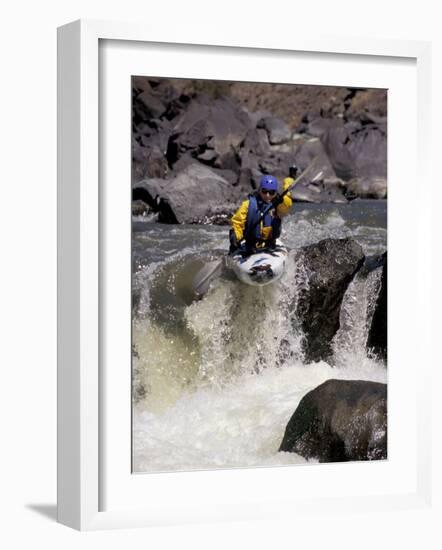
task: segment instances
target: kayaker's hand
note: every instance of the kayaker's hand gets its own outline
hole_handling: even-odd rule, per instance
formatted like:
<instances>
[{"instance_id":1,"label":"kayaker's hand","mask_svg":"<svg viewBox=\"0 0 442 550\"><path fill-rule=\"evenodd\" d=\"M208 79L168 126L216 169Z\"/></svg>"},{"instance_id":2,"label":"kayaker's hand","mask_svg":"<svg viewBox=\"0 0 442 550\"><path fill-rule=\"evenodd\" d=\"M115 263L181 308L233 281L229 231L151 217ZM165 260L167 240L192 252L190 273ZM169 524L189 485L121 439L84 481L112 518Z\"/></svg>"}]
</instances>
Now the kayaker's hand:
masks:
<instances>
[{"instance_id":1,"label":"kayaker's hand","mask_svg":"<svg viewBox=\"0 0 442 550\"><path fill-rule=\"evenodd\" d=\"M272 200L272 204L275 208L284 201L283 197L278 193Z\"/></svg>"},{"instance_id":2,"label":"kayaker's hand","mask_svg":"<svg viewBox=\"0 0 442 550\"><path fill-rule=\"evenodd\" d=\"M295 164L291 166L290 165L289 172L289 176L295 180L298 173L299 170L297 166Z\"/></svg>"}]
</instances>

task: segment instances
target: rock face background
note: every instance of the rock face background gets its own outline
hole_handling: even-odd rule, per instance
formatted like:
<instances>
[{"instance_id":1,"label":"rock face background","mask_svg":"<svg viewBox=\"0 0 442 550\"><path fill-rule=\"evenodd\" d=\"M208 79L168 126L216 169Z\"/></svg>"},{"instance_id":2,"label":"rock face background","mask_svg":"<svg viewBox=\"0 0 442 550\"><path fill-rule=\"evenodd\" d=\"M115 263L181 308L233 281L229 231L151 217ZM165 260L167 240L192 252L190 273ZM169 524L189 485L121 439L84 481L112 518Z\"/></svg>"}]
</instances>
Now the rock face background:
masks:
<instances>
[{"instance_id":1,"label":"rock face background","mask_svg":"<svg viewBox=\"0 0 442 550\"><path fill-rule=\"evenodd\" d=\"M280 180L288 175L289 167L295 164L303 171L315 157L315 166L297 186L293 196L297 201L342 203L357 197L385 198L387 193L387 91L330 87L158 79L146 77L132 77L132 176L134 213L149 211L159 213L159 220L168 223L225 223L241 199L256 188L262 174L273 174ZM193 193L193 201L183 199Z\"/></svg>"}]
</instances>

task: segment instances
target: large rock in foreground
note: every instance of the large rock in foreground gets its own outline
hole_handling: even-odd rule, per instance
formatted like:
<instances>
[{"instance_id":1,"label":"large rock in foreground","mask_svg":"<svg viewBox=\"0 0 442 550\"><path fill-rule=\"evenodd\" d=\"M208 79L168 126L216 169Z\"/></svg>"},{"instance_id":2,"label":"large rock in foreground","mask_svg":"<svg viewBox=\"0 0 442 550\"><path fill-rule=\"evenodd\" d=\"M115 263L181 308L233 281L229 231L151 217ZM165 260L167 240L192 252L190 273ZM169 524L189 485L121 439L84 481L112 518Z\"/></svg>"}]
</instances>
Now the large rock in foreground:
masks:
<instances>
[{"instance_id":1,"label":"large rock in foreground","mask_svg":"<svg viewBox=\"0 0 442 550\"><path fill-rule=\"evenodd\" d=\"M302 330L304 334L304 353L306 361L317 361L328 358L332 353L331 342L339 327L339 317L342 300L349 284L364 261L364 254L360 245L350 237L343 239L326 239L314 244L301 248L295 258L297 285L300 289L295 309L295 319L300 320Z\"/></svg>"},{"instance_id":2,"label":"large rock in foreground","mask_svg":"<svg viewBox=\"0 0 442 550\"><path fill-rule=\"evenodd\" d=\"M158 221L165 223L196 223L219 222L231 215L237 206L238 198L229 182L209 168L198 164L191 164L174 177L168 180L158 179L147 179L140 182L133 188L133 200L140 199L147 203L153 211L159 213Z\"/></svg>"},{"instance_id":3,"label":"large rock in foreground","mask_svg":"<svg viewBox=\"0 0 442 550\"><path fill-rule=\"evenodd\" d=\"M387 388L385 384L365 381L328 380L304 396L287 425L284 437L279 450L287 452L294 452L308 459L316 459L320 462L332 462L387 459Z\"/></svg>"}]
</instances>

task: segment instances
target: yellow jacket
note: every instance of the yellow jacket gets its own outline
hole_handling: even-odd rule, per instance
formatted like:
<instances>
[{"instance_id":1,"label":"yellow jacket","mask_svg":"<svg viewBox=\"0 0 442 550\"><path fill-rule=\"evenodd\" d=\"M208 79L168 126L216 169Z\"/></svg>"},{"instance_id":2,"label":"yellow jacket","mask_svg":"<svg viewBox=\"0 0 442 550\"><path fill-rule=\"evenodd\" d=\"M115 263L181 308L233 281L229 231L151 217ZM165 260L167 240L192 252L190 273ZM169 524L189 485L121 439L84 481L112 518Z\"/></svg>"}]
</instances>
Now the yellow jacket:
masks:
<instances>
[{"instance_id":1,"label":"yellow jacket","mask_svg":"<svg viewBox=\"0 0 442 550\"><path fill-rule=\"evenodd\" d=\"M231 224L239 243L244 238L245 234L248 210L249 206L249 199L246 199L241 205L231 219ZM283 198L283 202L276 207L276 213L272 214L280 218L281 218L288 214L293 204L293 200L289 191ZM261 222L261 240L267 240L271 239L272 226L263 226L263 222ZM283 189L286 190L289 186L293 184L294 180L293 178L288 177L283 180Z\"/></svg>"}]
</instances>

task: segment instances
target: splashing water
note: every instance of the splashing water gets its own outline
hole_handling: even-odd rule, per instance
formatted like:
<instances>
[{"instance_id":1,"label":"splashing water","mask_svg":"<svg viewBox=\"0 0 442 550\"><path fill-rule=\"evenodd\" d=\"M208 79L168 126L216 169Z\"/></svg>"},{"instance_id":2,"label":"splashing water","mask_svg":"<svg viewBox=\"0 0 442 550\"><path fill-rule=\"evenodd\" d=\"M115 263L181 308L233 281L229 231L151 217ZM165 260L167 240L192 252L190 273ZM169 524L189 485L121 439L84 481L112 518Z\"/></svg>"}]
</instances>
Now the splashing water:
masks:
<instances>
[{"instance_id":1,"label":"splashing water","mask_svg":"<svg viewBox=\"0 0 442 550\"><path fill-rule=\"evenodd\" d=\"M370 324L374 310L376 300L380 287L382 268L378 268L366 275L358 273L350 284L345 294L340 313L340 327L332 342L335 364L341 368L350 366L354 363L362 364L374 361L367 354L366 346Z\"/></svg>"}]
</instances>

